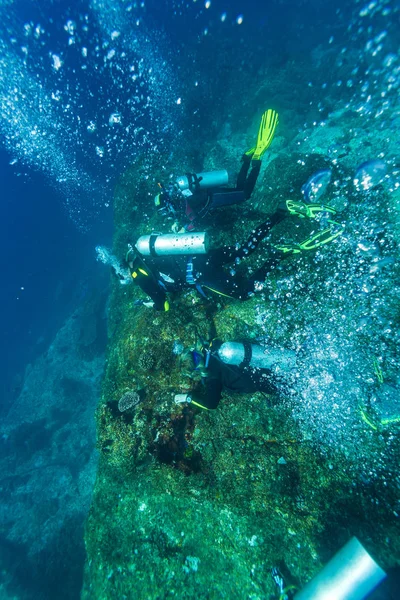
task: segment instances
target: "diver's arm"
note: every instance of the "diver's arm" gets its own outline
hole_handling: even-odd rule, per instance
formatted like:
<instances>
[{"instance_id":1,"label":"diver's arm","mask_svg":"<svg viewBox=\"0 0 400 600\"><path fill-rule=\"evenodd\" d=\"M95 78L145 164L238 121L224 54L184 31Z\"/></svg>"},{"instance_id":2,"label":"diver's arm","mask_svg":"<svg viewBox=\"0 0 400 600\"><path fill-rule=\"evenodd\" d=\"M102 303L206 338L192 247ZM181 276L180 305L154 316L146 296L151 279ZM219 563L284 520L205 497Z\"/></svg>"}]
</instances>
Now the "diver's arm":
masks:
<instances>
[{"instance_id":1,"label":"diver's arm","mask_svg":"<svg viewBox=\"0 0 400 600\"><path fill-rule=\"evenodd\" d=\"M213 410L217 408L222 395L222 382L220 378L209 377L206 382L204 394L175 394L175 404L182 404L186 403L191 404L199 408L207 410Z\"/></svg>"},{"instance_id":2,"label":"diver's arm","mask_svg":"<svg viewBox=\"0 0 400 600\"><path fill-rule=\"evenodd\" d=\"M204 396L200 397L192 396L192 403L196 406L209 410L212 410L217 408L221 398L222 394L222 383L220 378L207 377L206 384L206 392Z\"/></svg>"}]
</instances>

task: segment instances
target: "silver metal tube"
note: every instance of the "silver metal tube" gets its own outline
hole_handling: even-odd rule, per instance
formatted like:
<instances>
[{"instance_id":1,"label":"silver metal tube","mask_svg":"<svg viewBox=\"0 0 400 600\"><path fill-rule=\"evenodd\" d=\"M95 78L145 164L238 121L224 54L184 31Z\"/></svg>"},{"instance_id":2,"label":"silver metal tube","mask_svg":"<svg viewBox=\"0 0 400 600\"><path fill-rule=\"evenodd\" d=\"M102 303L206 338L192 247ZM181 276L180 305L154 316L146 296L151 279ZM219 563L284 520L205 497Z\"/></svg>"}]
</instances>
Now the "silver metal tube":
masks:
<instances>
[{"instance_id":1,"label":"silver metal tube","mask_svg":"<svg viewBox=\"0 0 400 600\"><path fill-rule=\"evenodd\" d=\"M251 353L249 365L254 368L269 369L276 366L282 371L288 371L295 367L296 361L296 356L295 352L287 349L280 349L264 347L252 344L250 346ZM243 344L239 342L231 342L229 341L222 344L218 351L219 358L225 363L238 366L245 360L245 348Z\"/></svg>"},{"instance_id":2,"label":"silver metal tube","mask_svg":"<svg viewBox=\"0 0 400 600\"><path fill-rule=\"evenodd\" d=\"M165 234L157 234L141 236L137 241L135 246L140 254L144 256L148 256L152 255L159 256L186 255L206 254L208 250L208 236L206 232L193 232L189 233Z\"/></svg>"},{"instance_id":3,"label":"silver metal tube","mask_svg":"<svg viewBox=\"0 0 400 600\"><path fill-rule=\"evenodd\" d=\"M235 365L239 365L243 362L245 355L244 347L242 343L234 342L224 342L221 346L218 351L218 355L222 362L226 364Z\"/></svg>"},{"instance_id":4,"label":"silver metal tube","mask_svg":"<svg viewBox=\"0 0 400 600\"><path fill-rule=\"evenodd\" d=\"M364 600L387 575L371 557L355 536L342 548L338 551L322 570L300 592L295 595L294 600Z\"/></svg>"},{"instance_id":5,"label":"silver metal tube","mask_svg":"<svg viewBox=\"0 0 400 600\"><path fill-rule=\"evenodd\" d=\"M201 189L224 186L228 184L228 180L229 178L227 170L222 170L218 171L214 171L197 173L195 177L199 179L199 186ZM176 178L176 183L180 190L183 191L191 188L192 181L188 178L187 174Z\"/></svg>"}]
</instances>

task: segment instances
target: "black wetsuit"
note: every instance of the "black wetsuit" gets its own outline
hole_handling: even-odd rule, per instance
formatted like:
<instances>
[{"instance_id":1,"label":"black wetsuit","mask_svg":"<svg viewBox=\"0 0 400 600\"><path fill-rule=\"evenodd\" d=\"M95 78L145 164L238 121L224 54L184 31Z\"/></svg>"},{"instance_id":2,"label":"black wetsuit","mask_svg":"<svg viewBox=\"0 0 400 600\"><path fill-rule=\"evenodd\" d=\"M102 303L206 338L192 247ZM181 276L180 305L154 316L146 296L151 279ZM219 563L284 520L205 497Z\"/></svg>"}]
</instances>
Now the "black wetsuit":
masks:
<instances>
[{"instance_id":1,"label":"black wetsuit","mask_svg":"<svg viewBox=\"0 0 400 600\"><path fill-rule=\"evenodd\" d=\"M190 231L200 219L214 209L222 207L241 203L249 199L254 189L261 167L261 160L252 160L251 156L243 155L242 160L242 165L237 178L237 183L235 188L220 187L203 190L197 187L192 195L187 198L185 202L185 212L186 216L191 222L186 228ZM249 174L250 164L251 169Z\"/></svg>"},{"instance_id":2,"label":"black wetsuit","mask_svg":"<svg viewBox=\"0 0 400 600\"><path fill-rule=\"evenodd\" d=\"M132 271L132 276L145 293L151 297L157 310L164 310L166 299L166 293L178 291L186 287L195 287L201 295L206 296L211 292L225 296L245 300L255 291L256 282L263 282L267 274L281 259L285 255L282 251L270 249L268 258L260 268L248 278L227 272L223 267L246 258L255 251L259 244L269 233L272 227L285 218L287 211L279 209L268 219L254 230L242 245L225 246L216 250L212 250L205 255L160 257L156 256L146 257L139 255L135 259Z\"/></svg>"},{"instance_id":3,"label":"black wetsuit","mask_svg":"<svg viewBox=\"0 0 400 600\"><path fill-rule=\"evenodd\" d=\"M242 158L242 165L237 178L236 188L222 187L201 188L201 179L196 174L187 173L188 189L182 191L176 183L162 188L162 192L156 197L156 203L157 209L161 215L173 216L176 221L187 231L191 231L198 227L201 219L215 209L241 203L249 199L254 189L261 167L261 160L252 160L252 157L245 154Z\"/></svg>"},{"instance_id":4,"label":"black wetsuit","mask_svg":"<svg viewBox=\"0 0 400 600\"><path fill-rule=\"evenodd\" d=\"M224 364L216 355L210 354L207 370L207 377L203 377L201 387L192 393L192 401L203 408L212 409L216 409L220 401L224 389L238 393L253 393L258 391L270 394L276 394L278 390L276 383L276 378L270 369L254 369L250 367L243 367ZM222 343L213 341L214 353L216 348Z\"/></svg>"}]
</instances>

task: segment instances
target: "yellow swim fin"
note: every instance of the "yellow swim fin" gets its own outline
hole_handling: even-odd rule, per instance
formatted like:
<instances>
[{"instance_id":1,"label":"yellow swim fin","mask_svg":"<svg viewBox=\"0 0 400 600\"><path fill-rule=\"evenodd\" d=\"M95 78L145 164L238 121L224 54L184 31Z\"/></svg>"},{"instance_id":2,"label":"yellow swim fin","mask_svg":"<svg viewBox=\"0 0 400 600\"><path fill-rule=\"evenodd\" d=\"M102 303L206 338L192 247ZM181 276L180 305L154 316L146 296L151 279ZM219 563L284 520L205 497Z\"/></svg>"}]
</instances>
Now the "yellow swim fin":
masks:
<instances>
[{"instance_id":1,"label":"yellow swim fin","mask_svg":"<svg viewBox=\"0 0 400 600\"><path fill-rule=\"evenodd\" d=\"M252 157L256 149L256 146L253 146L253 147L249 149L249 150L245 152L245 155L248 156Z\"/></svg>"},{"instance_id":2,"label":"yellow swim fin","mask_svg":"<svg viewBox=\"0 0 400 600\"><path fill-rule=\"evenodd\" d=\"M278 113L272 109L268 109L268 110L264 112L262 116L260 125L255 149L251 159L256 160L260 160L265 152L268 148L272 142L278 122L279 122Z\"/></svg>"}]
</instances>

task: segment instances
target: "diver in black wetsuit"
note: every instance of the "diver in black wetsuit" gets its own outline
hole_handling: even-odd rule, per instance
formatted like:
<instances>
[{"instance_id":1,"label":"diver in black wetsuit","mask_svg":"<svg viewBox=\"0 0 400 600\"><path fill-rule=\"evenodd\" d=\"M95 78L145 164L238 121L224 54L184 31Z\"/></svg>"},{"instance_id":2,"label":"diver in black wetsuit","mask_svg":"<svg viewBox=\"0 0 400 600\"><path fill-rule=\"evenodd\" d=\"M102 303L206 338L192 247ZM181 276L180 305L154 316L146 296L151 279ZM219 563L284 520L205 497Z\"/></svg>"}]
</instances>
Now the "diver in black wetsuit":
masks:
<instances>
[{"instance_id":1,"label":"diver in black wetsuit","mask_svg":"<svg viewBox=\"0 0 400 600\"><path fill-rule=\"evenodd\" d=\"M254 189L260 170L262 157L272 142L279 119L276 111L269 109L263 113L255 146L245 152L242 158L242 165L237 180L235 188L226 187L228 182L228 174L226 170L206 172L196 174L188 173L179 177L172 183L166 186L159 183L161 191L155 198L155 205L160 215L174 217L176 229L183 225L186 231L192 231L196 228L203 217L215 209L241 203L249 199Z\"/></svg>"},{"instance_id":2,"label":"diver in black wetsuit","mask_svg":"<svg viewBox=\"0 0 400 600\"><path fill-rule=\"evenodd\" d=\"M244 259L254 252L260 243L269 233L272 227L278 223L289 214L287 210L279 208L273 215L253 231L243 245L225 246L219 249L211 250L206 254L198 254L190 256L145 256L132 251L128 254L127 259L133 279L152 300L156 310L168 310L167 293L179 291L186 287L194 287L204 297L209 297L210 292L224 296L244 300L248 299L250 295L256 291L257 282L262 282L273 267L285 254L284 250L271 249L269 256L260 269L248 278L233 275L224 270L224 266Z\"/></svg>"},{"instance_id":3,"label":"diver in black wetsuit","mask_svg":"<svg viewBox=\"0 0 400 600\"><path fill-rule=\"evenodd\" d=\"M290 371L296 367L296 354L292 350L267 348L247 342L223 342L215 338L210 344L204 344L200 350L186 351L185 357L192 365L192 371L193 375L200 374L201 378L193 387L191 393L175 394L175 404L190 403L200 408L207 409L216 409L219 403L224 389L239 393L253 393L258 391L267 394L276 394L283 391L287 385Z\"/></svg>"},{"instance_id":4,"label":"diver in black wetsuit","mask_svg":"<svg viewBox=\"0 0 400 600\"><path fill-rule=\"evenodd\" d=\"M344 226L330 219L337 212L328 206L322 206L288 200L279 206L276 212L254 230L242 245L237 244L207 251L205 243L198 244L199 240L205 233L181 234L152 234L140 237L136 244L136 249L131 248L126 258L133 279L152 300L156 310L169 310L169 305L166 293L179 291L186 287L194 287L203 297L208 298L214 293L222 296L244 300L248 299L252 294L262 288L259 284L263 282L270 271L283 257L306 250L314 249L334 239L343 232ZM328 214L327 227L299 244L286 244L270 248L269 256L262 266L248 278L225 270L224 266L233 263L240 262L256 250L260 242L267 237L272 227L281 221L290 214L302 217L315 218L321 211ZM161 239L162 244L159 253L156 246ZM188 242L184 246L182 240ZM197 243L196 252L193 248Z\"/></svg>"}]
</instances>

